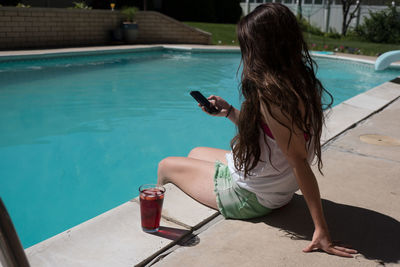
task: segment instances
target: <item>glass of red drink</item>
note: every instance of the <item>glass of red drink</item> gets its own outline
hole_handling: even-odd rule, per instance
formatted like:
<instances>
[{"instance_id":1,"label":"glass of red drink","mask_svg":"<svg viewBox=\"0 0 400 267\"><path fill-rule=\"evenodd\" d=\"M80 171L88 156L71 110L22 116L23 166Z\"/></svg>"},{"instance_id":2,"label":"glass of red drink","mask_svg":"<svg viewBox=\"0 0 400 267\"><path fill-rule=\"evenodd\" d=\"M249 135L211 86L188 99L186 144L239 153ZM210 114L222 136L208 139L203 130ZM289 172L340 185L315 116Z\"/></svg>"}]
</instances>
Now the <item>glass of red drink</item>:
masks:
<instances>
[{"instance_id":1,"label":"glass of red drink","mask_svg":"<svg viewBox=\"0 0 400 267\"><path fill-rule=\"evenodd\" d=\"M163 202L165 191L165 187L155 184L146 184L139 187L140 195L139 194L140 201L141 221L143 232L157 232L159 228L160 221Z\"/></svg>"}]
</instances>

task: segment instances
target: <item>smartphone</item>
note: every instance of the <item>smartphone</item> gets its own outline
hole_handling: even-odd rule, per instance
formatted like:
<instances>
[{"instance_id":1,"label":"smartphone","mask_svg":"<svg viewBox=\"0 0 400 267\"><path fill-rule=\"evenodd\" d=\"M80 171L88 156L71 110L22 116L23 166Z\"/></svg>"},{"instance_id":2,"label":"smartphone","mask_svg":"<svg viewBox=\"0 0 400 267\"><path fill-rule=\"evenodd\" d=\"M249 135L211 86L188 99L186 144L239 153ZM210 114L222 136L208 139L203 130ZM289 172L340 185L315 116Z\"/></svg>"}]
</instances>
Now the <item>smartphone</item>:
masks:
<instances>
[{"instance_id":1,"label":"smartphone","mask_svg":"<svg viewBox=\"0 0 400 267\"><path fill-rule=\"evenodd\" d=\"M211 104L208 100L208 99L203 96L199 91L191 91L190 94L200 105L204 107L207 112L211 114L215 114L219 113L219 110L218 110L213 106Z\"/></svg>"}]
</instances>

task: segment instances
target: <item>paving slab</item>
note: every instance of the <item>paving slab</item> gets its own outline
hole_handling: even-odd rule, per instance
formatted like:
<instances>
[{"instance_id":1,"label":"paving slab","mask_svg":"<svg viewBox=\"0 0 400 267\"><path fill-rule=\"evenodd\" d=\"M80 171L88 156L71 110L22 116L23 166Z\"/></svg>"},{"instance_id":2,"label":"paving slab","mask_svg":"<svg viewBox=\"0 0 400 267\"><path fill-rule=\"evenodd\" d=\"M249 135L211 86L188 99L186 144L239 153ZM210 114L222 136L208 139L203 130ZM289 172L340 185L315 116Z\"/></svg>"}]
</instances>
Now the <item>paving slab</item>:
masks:
<instances>
[{"instance_id":1,"label":"paving slab","mask_svg":"<svg viewBox=\"0 0 400 267\"><path fill-rule=\"evenodd\" d=\"M163 207L162 216L166 219L174 222L188 228L193 228L203 223L211 217L212 217L220 213L217 211L201 204L186 194L176 186L172 184L165 185L166 189L166 193Z\"/></svg>"},{"instance_id":2,"label":"paving slab","mask_svg":"<svg viewBox=\"0 0 400 267\"><path fill-rule=\"evenodd\" d=\"M157 235L144 233L141 229L140 214L140 208L138 203L134 202L127 202L82 224L31 247L25 250L29 261L32 267L70 267L111 266L115 267L122 266L132 266L141 262L154 253L177 240L184 235L189 234L188 230L178 225L166 220L161 221L161 231Z\"/></svg>"},{"instance_id":3,"label":"paving slab","mask_svg":"<svg viewBox=\"0 0 400 267\"><path fill-rule=\"evenodd\" d=\"M346 138L342 138L333 143L332 146L336 149L344 152L362 155L366 157L374 157L383 161L390 161L397 162L400 166L400 148L399 144L400 140L400 121L398 117L400 113L400 105L391 105L386 109L384 113L379 113L374 115L373 119L365 121L353 129L352 129L346 133ZM398 141L397 143L384 145L378 145L366 143L360 140L360 136L371 135L370 134L390 137ZM400 171L398 177L400 181Z\"/></svg>"},{"instance_id":4,"label":"paving slab","mask_svg":"<svg viewBox=\"0 0 400 267\"><path fill-rule=\"evenodd\" d=\"M321 142L323 143L329 140L347 129L353 125L357 122L363 119L371 113L371 110L363 108L353 106L345 103L341 103L333 108L332 110L328 111L325 126L323 129L321 137Z\"/></svg>"},{"instance_id":5,"label":"paving slab","mask_svg":"<svg viewBox=\"0 0 400 267\"><path fill-rule=\"evenodd\" d=\"M395 161L387 160L366 154L353 153L352 151L345 151L339 150L334 146L329 146L327 150L323 152L323 156L324 166L323 170L324 176L318 173L315 167L313 172L316 174L321 190L321 196L327 199L345 204L350 204L362 208L378 211L394 218L400 221L400 211L399 207L400 199L400 161Z\"/></svg>"},{"instance_id":6,"label":"paving slab","mask_svg":"<svg viewBox=\"0 0 400 267\"><path fill-rule=\"evenodd\" d=\"M174 185L168 184L166 188L160 231L156 234L146 234L141 230L139 198L137 198L56 236L31 247L26 250L31 266L126 266L132 266L141 262L158 251L177 242L191 233L191 229L196 227L218 214L218 212L201 204L194 200Z\"/></svg>"},{"instance_id":7,"label":"paving slab","mask_svg":"<svg viewBox=\"0 0 400 267\"><path fill-rule=\"evenodd\" d=\"M360 94L356 96L349 99L344 102L345 103L352 106L357 107L364 109L370 110L372 112L381 108L388 103L387 102L387 101L378 97L366 94Z\"/></svg>"},{"instance_id":8,"label":"paving slab","mask_svg":"<svg viewBox=\"0 0 400 267\"><path fill-rule=\"evenodd\" d=\"M358 122L362 120L374 112L381 109L392 101L400 96L400 85L392 82L387 82L364 93L355 96L334 107L334 108L326 112L327 117L325 126L322 133L321 139L322 143L327 141L349 128L353 126Z\"/></svg>"},{"instance_id":9,"label":"paving slab","mask_svg":"<svg viewBox=\"0 0 400 267\"><path fill-rule=\"evenodd\" d=\"M370 144L355 141L358 137L360 131L375 131L378 126L397 119L400 108L400 100L397 100L381 112L370 117L362 124L340 136L325 147L323 152L324 170L324 177L313 166L320 186L323 208L333 239L338 240L357 249L360 253L351 259L337 257L318 252L306 254L301 251L312 238L313 226L304 198L298 193L288 205L264 217L247 221L233 220L223 220L198 235L199 243L192 247L180 247L153 266L295 266L400 266L400 163L400 149L390 151L387 147L381 148L379 157L374 149L366 150ZM385 134L397 137L400 133L400 123L394 123L385 129ZM338 144L365 152L344 151Z\"/></svg>"},{"instance_id":10,"label":"paving slab","mask_svg":"<svg viewBox=\"0 0 400 267\"><path fill-rule=\"evenodd\" d=\"M195 267L200 266L265 266L376 266L377 262L369 261L360 255L353 259L349 259L336 257L317 252L308 254L303 253L302 249L310 242L299 237L278 225L282 218L282 212L274 214L270 214L269 218L249 221L229 220L224 220L197 236L200 241L195 247L183 247L178 249L153 266L162 267L189 266ZM298 222L292 219L292 224L302 223L302 219ZM295 208L293 207L287 213L292 213Z\"/></svg>"},{"instance_id":11,"label":"paving slab","mask_svg":"<svg viewBox=\"0 0 400 267\"><path fill-rule=\"evenodd\" d=\"M399 96L400 96L400 84L398 84L390 82L386 82L379 86L371 89L364 93L367 95L390 101L394 99Z\"/></svg>"},{"instance_id":12,"label":"paving slab","mask_svg":"<svg viewBox=\"0 0 400 267\"><path fill-rule=\"evenodd\" d=\"M321 142L324 143L334 137L361 120L368 116L373 112L382 108L396 98L400 96L400 84L391 82L387 82L385 83L349 99L334 107L333 109L326 112L327 117L325 126L322 131ZM356 56L355 59L359 60Z\"/></svg>"}]
</instances>

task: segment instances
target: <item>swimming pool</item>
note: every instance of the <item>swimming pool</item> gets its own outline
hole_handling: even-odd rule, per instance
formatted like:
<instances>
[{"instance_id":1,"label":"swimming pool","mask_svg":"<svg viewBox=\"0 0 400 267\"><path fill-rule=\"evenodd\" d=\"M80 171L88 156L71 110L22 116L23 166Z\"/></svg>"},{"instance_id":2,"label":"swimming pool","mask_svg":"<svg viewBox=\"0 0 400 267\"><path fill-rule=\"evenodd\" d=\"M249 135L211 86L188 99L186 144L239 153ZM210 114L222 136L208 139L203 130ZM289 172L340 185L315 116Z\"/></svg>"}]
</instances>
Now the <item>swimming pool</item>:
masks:
<instances>
[{"instance_id":1,"label":"swimming pool","mask_svg":"<svg viewBox=\"0 0 400 267\"><path fill-rule=\"evenodd\" d=\"M189 90L201 90L205 95L218 94L239 107L236 71L241 56L237 53L197 53L168 50L156 50L137 53L118 53L102 55L86 55L0 62L0 185L0 195L8 208L24 247L28 247L36 243L106 211L138 195L139 184L156 181L157 165L162 158L172 155L185 156L194 146L210 146L228 149L230 140L234 133L234 126L225 118L212 118L201 112L188 94ZM319 70L318 75L329 90L334 92L336 104L399 75L397 70L375 73L372 66L360 63L318 58Z\"/></svg>"}]
</instances>

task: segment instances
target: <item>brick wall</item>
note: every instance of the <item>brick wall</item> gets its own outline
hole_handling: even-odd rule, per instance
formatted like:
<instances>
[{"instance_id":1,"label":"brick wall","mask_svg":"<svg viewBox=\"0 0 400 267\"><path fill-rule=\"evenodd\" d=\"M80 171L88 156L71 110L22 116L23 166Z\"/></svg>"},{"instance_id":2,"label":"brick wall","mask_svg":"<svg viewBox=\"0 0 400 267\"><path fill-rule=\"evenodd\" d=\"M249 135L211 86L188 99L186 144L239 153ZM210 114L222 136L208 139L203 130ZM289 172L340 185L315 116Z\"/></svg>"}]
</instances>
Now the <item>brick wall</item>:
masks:
<instances>
[{"instance_id":1,"label":"brick wall","mask_svg":"<svg viewBox=\"0 0 400 267\"><path fill-rule=\"evenodd\" d=\"M74 46L85 45L106 44L110 39L109 31L119 25L121 20L120 14L109 11L101 10L55 9L57 8L21 8L5 7L0 9L0 49L13 49L43 47L51 47Z\"/></svg>"},{"instance_id":2,"label":"brick wall","mask_svg":"<svg viewBox=\"0 0 400 267\"><path fill-rule=\"evenodd\" d=\"M5 50L34 48L83 46L112 44L110 31L119 27L122 21L122 15L119 11L99 10L61 9L53 8L26 8L0 7L0 49ZM186 43L209 44L211 41L211 35L183 24L158 12L150 11L138 12L137 16L137 20L139 27L138 43Z\"/></svg>"}]
</instances>

